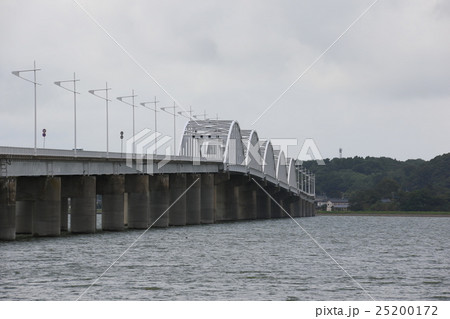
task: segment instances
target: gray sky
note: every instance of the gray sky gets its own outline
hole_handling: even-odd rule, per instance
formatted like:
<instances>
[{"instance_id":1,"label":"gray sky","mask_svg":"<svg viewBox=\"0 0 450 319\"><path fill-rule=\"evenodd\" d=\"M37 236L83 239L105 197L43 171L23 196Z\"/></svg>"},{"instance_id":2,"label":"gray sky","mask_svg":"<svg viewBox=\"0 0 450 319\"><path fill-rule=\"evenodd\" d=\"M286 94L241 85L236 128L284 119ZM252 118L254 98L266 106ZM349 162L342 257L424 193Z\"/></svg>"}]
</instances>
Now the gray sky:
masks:
<instances>
[{"instance_id":1,"label":"gray sky","mask_svg":"<svg viewBox=\"0 0 450 319\"><path fill-rule=\"evenodd\" d=\"M172 105L174 97L185 109L191 106L196 112L238 121L242 129L252 128L252 122L375 0L253 1L78 1L160 84L171 96L167 94L126 54L72 0L0 0L0 145L33 147L33 85L11 75L12 70L31 69L34 59L42 70L38 74L38 129L47 128L46 147L71 149L73 145L73 95L54 85L54 81L71 79L74 71L80 79L78 102L78 147L88 150L105 150L105 103L86 92L90 89L104 88L106 80L112 88L111 95L114 101L110 105L110 149L120 151L119 133L122 129L129 138L132 131L132 109L116 100L117 96L130 95L133 88L138 96L137 103L157 98L162 106ZM379 0L254 126L260 137L281 138L297 138L301 146L305 138L313 138L324 157L336 157L341 146L344 156L386 156L404 160L410 158L428 159L450 151L450 2L445 0ZM153 113L141 107L136 109L136 130L153 127ZM167 114L159 113L159 131L169 135L173 134L172 118ZM177 121L177 140L187 120L180 117ZM38 145L42 147L42 138L39 134Z\"/></svg>"}]
</instances>

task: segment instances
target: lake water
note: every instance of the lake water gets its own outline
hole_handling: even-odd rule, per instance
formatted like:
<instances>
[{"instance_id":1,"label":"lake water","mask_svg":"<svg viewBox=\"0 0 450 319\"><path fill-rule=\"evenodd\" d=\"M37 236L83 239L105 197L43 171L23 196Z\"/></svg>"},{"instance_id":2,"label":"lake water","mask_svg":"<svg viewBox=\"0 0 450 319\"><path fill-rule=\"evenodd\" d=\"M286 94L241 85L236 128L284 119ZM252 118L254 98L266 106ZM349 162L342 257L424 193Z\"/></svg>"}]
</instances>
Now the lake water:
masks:
<instances>
[{"instance_id":1,"label":"lake water","mask_svg":"<svg viewBox=\"0 0 450 319\"><path fill-rule=\"evenodd\" d=\"M150 229L80 300L371 300L368 295L290 219L278 219L159 229ZM375 300L450 300L450 218L350 216L320 216L296 219L317 241ZM88 235L67 235L55 238L29 238L0 243L0 300L76 300L91 283L110 266L143 231L126 231L116 233L104 232Z\"/></svg>"}]
</instances>

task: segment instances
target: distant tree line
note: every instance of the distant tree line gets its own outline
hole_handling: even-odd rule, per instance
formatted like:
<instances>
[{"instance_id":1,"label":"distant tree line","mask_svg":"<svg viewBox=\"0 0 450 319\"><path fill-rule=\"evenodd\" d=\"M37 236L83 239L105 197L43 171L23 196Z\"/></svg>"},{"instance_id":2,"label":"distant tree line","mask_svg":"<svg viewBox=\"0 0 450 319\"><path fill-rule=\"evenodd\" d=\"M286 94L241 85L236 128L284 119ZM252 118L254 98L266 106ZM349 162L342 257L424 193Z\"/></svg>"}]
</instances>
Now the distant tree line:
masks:
<instances>
[{"instance_id":1,"label":"distant tree line","mask_svg":"<svg viewBox=\"0 0 450 319\"><path fill-rule=\"evenodd\" d=\"M319 165L314 161L303 162L303 166L312 171L316 174L316 195L325 194L329 197L340 198L349 198L350 210L401 211L450 211L450 153L434 157L431 161L417 160L400 161L384 157L378 158L372 157L336 158L324 160L326 165Z\"/></svg>"}]
</instances>

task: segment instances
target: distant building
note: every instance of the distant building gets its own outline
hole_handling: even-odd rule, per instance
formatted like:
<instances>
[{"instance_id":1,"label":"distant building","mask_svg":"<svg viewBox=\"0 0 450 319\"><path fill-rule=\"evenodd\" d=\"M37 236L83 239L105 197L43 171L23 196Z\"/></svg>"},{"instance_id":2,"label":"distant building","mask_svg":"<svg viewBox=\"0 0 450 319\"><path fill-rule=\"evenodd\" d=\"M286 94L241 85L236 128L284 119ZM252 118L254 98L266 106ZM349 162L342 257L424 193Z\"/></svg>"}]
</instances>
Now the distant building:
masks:
<instances>
[{"instance_id":1,"label":"distant building","mask_svg":"<svg viewBox=\"0 0 450 319\"><path fill-rule=\"evenodd\" d=\"M328 199L326 195L316 195L315 200L315 201L317 208L320 208L327 205Z\"/></svg>"},{"instance_id":2,"label":"distant building","mask_svg":"<svg viewBox=\"0 0 450 319\"><path fill-rule=\"evenodd\" d=\"M325 209L328 211L347 211L349 206L349 204L348 199L344 199L330 198L324 195L317 195L315 201L317 208L322 209L320 208Z\"/></svg>"},{"instance_id":3,"label":"distant building","mask_svg":"<svg viewBox=\"0 0 450 319\"><path fill-rule=\"evenodd\" d=\"M348 199L329 199L327 202L327 211L347 211L349 206L349 204Z\"/></svg>"}]
</instances>

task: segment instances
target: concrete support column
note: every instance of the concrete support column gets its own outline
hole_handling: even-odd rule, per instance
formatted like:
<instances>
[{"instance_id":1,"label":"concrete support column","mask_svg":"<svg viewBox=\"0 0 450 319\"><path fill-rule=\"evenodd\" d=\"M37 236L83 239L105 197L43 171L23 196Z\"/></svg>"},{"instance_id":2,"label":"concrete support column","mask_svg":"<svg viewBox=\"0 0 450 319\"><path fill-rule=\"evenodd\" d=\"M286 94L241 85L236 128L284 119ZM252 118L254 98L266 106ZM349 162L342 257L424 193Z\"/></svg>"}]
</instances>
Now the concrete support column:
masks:
<instances>
[{"instance_id":1,"label":"concrete support column","mask_svg":"<svg viewBox=\"0 0 450 319\"><path fill-rule=\"evenodd\" d=\"M281 218L289 218L289 215L293 217L293 213L291 204L293 201L293 195L288 191L283 189L283 190L281 193L281 198L280 202L284 210L281 211L282 215ZM287 212L288 214L285 213Z\"/></svg>"},{"instance_id":2,"label":"concrete support column","mask_svg":"<svg viewBox=\"0 0 450 319\"><path fill-rule=\"evenodd\" d=\"M256 193L257 219L267 219L271 218L271 201L272 201L268 195L260 188L259 187L256 189Z\"/></svg>"},{"instance_id":3,"label":"concrete support column","mask_svg":"<svg viewBox=\"0 0 450 319\"><path fill-rule=\"evenodd\" d=\"M311 217L312 212L311 209L311 203L308 201L306 201L306 217Z\"/></svg>"},{"instance_id":4,"label":"concrete support column","mask_svg":"<svg viewBox=\"0 0 450 319\"><path fill-rule=\"evenodd\" d=\"M278 190L274 190L273 192L269 192L274 200L271 200L271 218L281 218L283 213L279 205L277 205L281 203L282 195L281 197L281 192Z\"/></svg>"},{"instance_id":5,"label":"concrete support column","mask_svg":"<svg viewBox=\"0 0 450 319\"><path fill-rule=\"evenodd\" d=\"M296 196L294 198L293 196L293 201L291 203L291 210L293 215L291 216L294 217L301 217L300 204L300 198Z\"/></svg>"},{"instance_id":6,"label":"concrete support column","mask_svg":"<svg viewBox=\"0 0 450 319\"><path fill-rule=\"evenodd\" d=\"M248 180L248 177L245 176L241 178L242 180L242 185L235 186L235 192L238 193L234 196L238 199L237 206L237 220L249 220L256 219L257 214L256 197L256 189L257 185L253 182Z\"/></svg>"},{"instance_id":7,"label":"concrete support column","mask_svg":"<svg viewBox=\"0 0 450 319\"><path fill-rule=\"evenodd\" d=\"M316 206L314 202L313 201L312 208L312 216L315 216L316 214Z\"/></svg>"},{"instance_id":8,"label":"concrete support column","mask_svg":"<svg viewBox=\"0 0 450 319\"><path fill-rule=\"evenodd\" d=\"M169 212L166 212L163 216L163 214L168 208L170 204L169 187L169 175L158 174L149 177L150 196L150 214L149 225L153 225L153 227L168 227L169 223Z\"/></svg>"},{"instance_id":9,"label":"concrete support column","mask_svg":"<svg viewBox=\"0 0 450 319\"><path fill-rule=\"evenodd\" d=\"M63 231L68 231L68 224L69 204L69 198L62 195L61 200L61 218L60 216L61 221L60 230ZM62 180L62 189L64 188L64 177ZM63 193L63 189L62 191L61 189L61 193Z\"/></svg>"},{"instance_id":10,"label":"concrete support column","mask_svg":"<svg viewBox=\"0 0 450 319\"><path fill-rule=\"evenodd\" d=\"M193 185L186 194L186 225L197 225L201 223L201 176L198 174L186 174L186 187Z\"/></svg>"},{"instance_id":11,"label":"concrete support column","mask_svg":"<svg viewBox=\"0 0 450 319\"><path fill-rule=\"evenodd\" d=\"M186 174L169 174L169 182L170 204L174 206L172 206L169 211L169 226L182 226L186 225L186 193L184 196L180 197L182 193L186 190Z\"/></svg>"},{"instance_id":12,"label":"concrete support column","mask_svg":"<svg viewBox=\"0 0 450 319\"><path fill-rule=\"evenodd\" d=\"M124 197L124 217L123 224L124 222L124 227L128 227L128 193L125 192L123 195Z\"/></svg>"},{"instance_id":13,"label":"concrete support column","mask_svg":"<svg viewBox=\"0 0 450 319\"><path fill-rule=\"evenodd\" d=\"M214 174L202 174L201 177L201 224L210 224L215 222L215 199L214 178Z\"/></svg>"},{"instance_id":14,"label":"concrete support column","mask_svg":"<svg viewBox=\"0 0 450 319\"><path fill-rule=\"evenodd\" d=\"M291 197L285 190L283 193L283 196L280 202L284 210L284 212L282 209L282 218L289 218L288 213L291 217L292 216L291 205ZM287 211L287 215L286 213Z\"/></svg>"},{"instance_id":15,"label":"concrete support column","mask_svg":"<svg viewBox=\"0 0 450 319\"><path fill-rule=\"evenodd\" d=\"M227 174L215 174L215 187L216 211L215 220L219 222L222 221L232 221L237 219L237 201L234 184L232 180L229 180Z\"/></svg>"},{"instance_id":16,"label":"concrete support column","mask_svg":"<svg viewBox=\"0 0 450 319\"><path fill-rule=\"evenodd\" d=\"M150 198L149 177L146 175L127 175L125 178L125 190L128 194L127 206L128 208L128 228L133 229L145 229L149 226L150 208Z\"/></svg>"},{"instance_id":17,"label":"concrete support column","mask_svg":"<svg viewBox=\"0 0 450 319\"><path fill-rule=\"evenodd\" d=\"M16 201L16 234L32 234L32 219L34 208L34 200L24 200L22 201Z\"/></svg>"},{"instance_id":18,"label":"concrete support column","mask_svg":"<svg viewBox=\"0 0 450 319\"><path fill-rule=\"evenodd\" d=\"M305 201L302 197L300 200L301 216L302 217L306 217L306 212Z\"/></svg>"},{"instance_id":19,"label":"concrete support column","mask_svg":"<svg viewBox=\"0 0 450 319\"><path fill-rule=\"evenodd\" d=\"M288 211L291 216L292 217L294 218L299 216L296 215L297 213L295 209L295 199L291 197L289 201L289 209Z\"/></svg>"},{"instance_id":20,"label":"concrete support column","mask_svg":"<svg viewBox=\"0 0 450 319\"><path fill-rule=\"evenodd\" d=\"M71 211L70 210L71 224L70 229L72 233L94 233L96 230L96 177L92 176L67 176L62 178L62 197L61 210L67 206L67 197L70 197ZM61 211L61 216L65 216L67 214ZM67 226L67 221L65 221L65 222Z\"/></svg>"},{"instance_id":21,"label":"concrete support column","mask_svg":"<svg viewBox=\"0 0 450 319\"><path fill-rule=\"evenodd\" d=\"M105 176L101 176L97 177L97 192L102 195L102 229L106 231L120 231L124 229L124 202L125 180L124 175L109 175Z\"/></svg>"},{"instance_id":22,"label":"concrete support column","mask_svg":"<svg viewBox=\"0 0 450 319\"><path fill-rule=\"evenodd\" d=\"M301 217L302 215L302 210L300 205L301 205L300 197L297 197L295 201L294 200L294 205L295 217Z\"/></svg>"},{"instance_id":23,"label":"concrete support column","mask_svg":"<svg viewBox=\"0 0 450 319\"><path fill-rule=\"evenodd\" d=\"M0 178L0 240L14 240L16 235L16 224L15 211L16 189L16 180L11 178Z\"/></svg>"},{"instance_id":24,"label":"concrete support column","mask_svg":"<svg viewBox=\"0 0 450 319\"><path fill-rule=\"evenodd\" d=\"M33 218L32 232L34 236L59 236L61 232L61 177L35 177L36 183L36 189L35 187L36 195L35 208Z\"/></svg>"}]
</instances>

